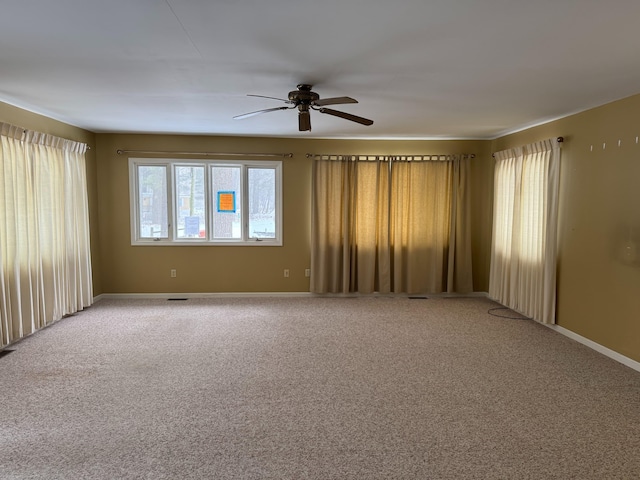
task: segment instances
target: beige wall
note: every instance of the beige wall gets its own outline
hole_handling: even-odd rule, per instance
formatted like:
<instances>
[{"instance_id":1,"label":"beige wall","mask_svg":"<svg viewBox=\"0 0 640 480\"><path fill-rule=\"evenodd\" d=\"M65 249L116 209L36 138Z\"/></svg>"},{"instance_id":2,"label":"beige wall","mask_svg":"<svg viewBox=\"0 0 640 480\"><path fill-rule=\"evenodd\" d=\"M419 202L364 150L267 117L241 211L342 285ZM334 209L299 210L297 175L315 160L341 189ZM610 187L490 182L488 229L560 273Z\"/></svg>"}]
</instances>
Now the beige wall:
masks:
<instances>
[{"instance_id":1,"label":"beige wall","mask_svg":"<svg viewBox=\"0 0 640 480\"><path fill-rule=\"evenodd\" d=\"M489 192L483 171L490 158L488 141L360 141L188 136L100 134L97 139L99 215L102 251L103 281L104 293L268 292L308 292L310 279L304 277L304 270L310 266L311 160L306 158L306 153L384 154L474 153L478 156L474 168L481 183L473 183L473 208L477 210L473 217L475 226L480 232L473 251L478 257L477 283L485 290L488 276L486 256L489 248L490 226L483 222L487 217L483 212ZM131 246L129 205L128 156L116 154L118 149L184 151L293 153L293 157L284 159L283 172L283 247L176 246ZM170 269L177 269L177 278L170 278ZM290 270L290 277L285 279L282 272L286 268Z\"/></svg>"},{"instance_id":2,"label":"beige wall","mask_svg":"<svg viewBox=\"0 0 640 480\"><path fill-rule=\"evenodd\" d=\"M102 274L99 251L100 252L98 225L97 175L95 145L95 134L79 128L0 102L0 122L7 123L31 130L41 132L68 139L88 144L90 148L86 155L90 225L94 295L102 293L102 286L101 282Z\"/></svg>"},{"instance_id":3,"label":"beige wall","mask_svg":"<svg viewBox=\"0 0 640 480\"><path fill-rule=\"evenodd\" d=\"M640 260L630 263L624 261L621 251L630 237L640 251L640 143L636 140L639 135L640 95L638 95L531 129L501 138L493 142L493 150L497 151L547 138L561 136L565 138L562 149L559 224L559 262L557 318L559 325L640 362Z\"/></svg>"},{"instance_id":4,"label":"beige wall","mask_svg":"<svg viewBox=\"0 0 640 480\"><path fill-rule=\"evenodd\" d=\"M492 165L489 141L410 141L322 140L189 136L97 134L0 102L0 121L86 143L90 146L87 157L94 294L110 293L226 292L307 292L310 284L303 271L310 266L310 207L311 161L306 158L305 153L372 154L427 154L476 153L476 158L472 163L472 218L475 291L488 290L488 256L491 232L490 223ZM294 153L294 158L284 160L284 247L162 247L130 246L127 156L116 155L118 149L189 151L268 152ZM291 276L286 280L281 273L285 267L291 270ZM169 278L169 271L174 267L178 272L177 278Z\"/></svg>"},{"instance_id":5,"label":"beige wall","mask_svg":"<svg viewBox=\"0 0 640 480\"><path fill-rule=\"evenodd\" d=\"M637 246L640 241L640 145L635 139L640 133L636 119L640 112L640 95L491 141L368 141L150 135L95 134L4 104L0 103L0 121L87 143L92 147L87 156L94 282L94 293L197 292L308 292L308 280L304 276L304 269L309 267L311 161L305 158L305 153L385 154L476 153L476 159L472 163L472 214L474 285L476 291L488 291L490 253L493 170L492 152L546 138L564 136L560 194L558 322L561 326L640 362L640 261L625 264L620 253L630 234ZM292 152L294 157L284 160L284 247L162 247L130 246L127 156L116 155L116 149L252 152ZM291 270L291 278L285 279L282 274L284 267ZM177 268L178 278L170 278L169 271Z\"/></svg>"}]
</instances>

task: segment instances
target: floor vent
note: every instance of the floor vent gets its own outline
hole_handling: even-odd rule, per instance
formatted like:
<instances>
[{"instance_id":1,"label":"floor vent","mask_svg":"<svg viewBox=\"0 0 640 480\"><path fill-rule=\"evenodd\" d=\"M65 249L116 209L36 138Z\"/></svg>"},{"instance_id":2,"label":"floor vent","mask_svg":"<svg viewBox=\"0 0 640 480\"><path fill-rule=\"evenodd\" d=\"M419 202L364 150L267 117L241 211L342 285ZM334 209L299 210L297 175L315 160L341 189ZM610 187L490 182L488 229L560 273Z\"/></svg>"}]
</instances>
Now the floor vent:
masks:
<instances>
[{"instance_id":1,"label":"floor vent","mask_svg":"<svg viewBox=\"0 0 640 480\"><path fill-rule=\"evenodd\" d=\"M166 300L170 301L186 301L189 299L185 298L170 298Z\"/></svg>"},{"instance_id":2,"label":"floor vent","mask_svg":"<svg viewBox=\"0 0 640 480\"><path fill-rule=\"evenodd\" d=\"M4 349L6 350L0 350L0 358L9 354L13 352L15 350L8 350Z\"/></svg>"},{"instance_id":3,"label":"floor vent","mask_svg":"<svg viewBox=\"0 0 640 480\"><path fill-rule=\"evenodd\" d=\"M423 300L425 300L429 298L425 296L409 296L408 298L412 300L418 299Z\"/></svg>"}]
</instances>

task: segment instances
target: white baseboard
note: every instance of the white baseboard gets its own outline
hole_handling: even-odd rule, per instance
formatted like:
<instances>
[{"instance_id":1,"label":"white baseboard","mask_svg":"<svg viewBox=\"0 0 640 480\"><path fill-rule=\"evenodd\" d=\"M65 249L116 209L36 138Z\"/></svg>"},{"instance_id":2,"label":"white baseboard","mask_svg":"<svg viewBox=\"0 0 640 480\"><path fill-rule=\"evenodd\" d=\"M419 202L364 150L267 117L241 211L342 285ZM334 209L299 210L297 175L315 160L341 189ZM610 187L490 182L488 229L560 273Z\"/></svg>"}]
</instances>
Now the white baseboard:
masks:
<instances>
[{"instance_id":1,"label":"white baseboard","mask_svg":"<svg viewBox=\"0 0 640 480\"><path fill-rule=\"evenodd\" d=\"M370 294L348 293L337 293L317 294L309 292L214 292L210 293L105 293L94 297L94 303L104 298L121 299L159 299L182 298L203 298L226 297L291 297L310 296L333 297L357 297L380 296L409 297L418 297L423 296L431 298L454 298L477 297L487 297L487 292L473 292L465 294L451 293L423 294L384 294L374 293Z\"/></svg>"},{"instance_id":2,"label":"white baseboard","mask_svg":"<svg viewBox=\"0 0 640 480\"><path fill-rule=\"evenodd\" d=\"M309 296L313 294L306 292L216 292L214 293L110 293L102 294L94 298L93 300L110 298L113 299L152 299L201 298L228 297L254 297L277 296Z\"/></svg>"},{"instance_id":3,"label":"white baseboard","mask_svg":"<svg viewBox=\"0 0 640 480\"><path fill-rule=\"evenodd\" d=\"M553 325L541 324L586 346L598 352L635 370L640 372L640 362L636 361L617 352L601 345L572 331L557 325Z\"/></svg>"}]
</instances>

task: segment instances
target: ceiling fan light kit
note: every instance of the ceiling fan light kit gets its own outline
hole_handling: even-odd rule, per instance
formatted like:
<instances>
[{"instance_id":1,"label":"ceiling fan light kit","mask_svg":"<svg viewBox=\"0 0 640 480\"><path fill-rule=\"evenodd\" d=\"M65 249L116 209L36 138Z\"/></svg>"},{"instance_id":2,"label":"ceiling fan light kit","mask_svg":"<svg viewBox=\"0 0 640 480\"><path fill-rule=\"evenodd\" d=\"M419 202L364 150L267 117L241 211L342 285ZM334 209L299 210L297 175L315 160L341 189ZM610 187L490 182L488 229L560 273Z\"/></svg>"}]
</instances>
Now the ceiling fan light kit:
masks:
<instances>
[{"instance_id":1,"label":"ceiling fan light kit","mask_svg":"<svg viewBox=\"0 0 640 480\"><path fill-rule=\"evenodd\" d=\"M261 114L280 110L284 110L298 108L299 131L311 131L310 110L314 110L324 114L327 114L341 118L368 126L373 124L372 120L329 108L323 108L327 105L349 104L358 103L357 100L350 97L336 97L321 99L317 93L312 91L312 85L306 84L298 84L296 90L289 92L287 100L273 97L258 95L248 95L263 98L267 98L282 101L291 106L285 106L265 109L235 116L234 119L242 119Z\"/></svg>"}]
</instances>

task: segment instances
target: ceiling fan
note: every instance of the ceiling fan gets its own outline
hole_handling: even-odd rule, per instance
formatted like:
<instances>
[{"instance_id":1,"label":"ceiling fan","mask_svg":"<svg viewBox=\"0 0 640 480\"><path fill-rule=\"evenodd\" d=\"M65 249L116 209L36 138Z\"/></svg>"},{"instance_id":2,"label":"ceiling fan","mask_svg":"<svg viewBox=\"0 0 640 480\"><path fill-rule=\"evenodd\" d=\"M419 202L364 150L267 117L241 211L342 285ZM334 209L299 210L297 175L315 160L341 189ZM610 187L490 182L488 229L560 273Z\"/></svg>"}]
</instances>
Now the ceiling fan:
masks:
<instances>
[{"instance_id":1,"label":"ceiling fan","mask_svg":"<svg viewBox=\"0 0 640 480\"><path fill-rule=\"evenodd\" d=\"M247 95L254 97L267 98L282 101L290 105L266 109L239 115L232 118L237 119L242 119L261 114L281 110L298 108L299 131L311 131L310 110L314 110L326 114L338 117L368 126L373 124L373 121L365 118L324 107L328 105L359 103L351 97L336 97L321 99L318 94L312 91L312 85L306 84L298 84L296 90L289 92L287 100L274 97L259 95Z\"/></svg>"}]
</instances>

